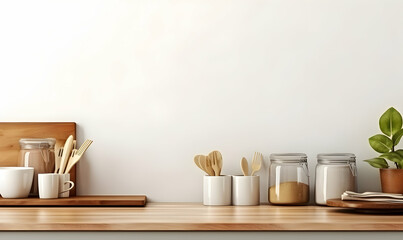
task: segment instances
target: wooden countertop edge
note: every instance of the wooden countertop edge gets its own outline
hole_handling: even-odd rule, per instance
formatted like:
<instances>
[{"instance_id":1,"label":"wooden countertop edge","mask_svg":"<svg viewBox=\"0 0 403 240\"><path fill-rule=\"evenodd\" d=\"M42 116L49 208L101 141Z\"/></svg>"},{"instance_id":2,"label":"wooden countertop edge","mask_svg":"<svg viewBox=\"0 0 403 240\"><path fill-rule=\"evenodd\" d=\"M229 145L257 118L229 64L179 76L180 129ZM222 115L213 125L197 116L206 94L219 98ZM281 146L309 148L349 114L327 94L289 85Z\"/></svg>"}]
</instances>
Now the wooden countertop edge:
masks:
<instances>
[{"instance_id":1,"label":"wooden countertop edge","mask_svg":"<svg viewBox=\"0 0 403 240\"><path fill-rule=\"evenodd\" d=\"M356 224L352 225L348 224L315 224L314 230L311 223L293 225L288 223L286 228L283 224L214 224L208 223L204 224L196 223L162 223L126 224L105 224L101 223L97 224L78 224L73 223L61 224L46 224L36 223L34 224L18 224L18 227L14 224L0 224L0 231L153 231L157 232L164 231L218 231L222 232L229 231L242 231L291 232L300 231L315 232L338 231L342 232L377 231L403 231L403 224L392 225L387 223L383 226L376 225L376 230L373 225L363 224Z\"/></svg>"},{"instance_id":2,"label":"wooden countertop edge","mask_svg":"<svg viewBox=\"0 0 403 240\"><path fill-rule=\"evenodd\" d=\"M160 232L164 231L185 232L194 231L215 231L219 232L234 231L297 232L323 232L330 231L334 232L387 231L403 231L403 215L386 215L368 214L340 211L340 208L312 206L293 207L283 206L271 206L267 205L239 207L233 206L204 206L199 203L151 203L144 207L17 207L0 207L0 231L138 231L146 232L151 231Z\"/></svg>"}]
</instances>

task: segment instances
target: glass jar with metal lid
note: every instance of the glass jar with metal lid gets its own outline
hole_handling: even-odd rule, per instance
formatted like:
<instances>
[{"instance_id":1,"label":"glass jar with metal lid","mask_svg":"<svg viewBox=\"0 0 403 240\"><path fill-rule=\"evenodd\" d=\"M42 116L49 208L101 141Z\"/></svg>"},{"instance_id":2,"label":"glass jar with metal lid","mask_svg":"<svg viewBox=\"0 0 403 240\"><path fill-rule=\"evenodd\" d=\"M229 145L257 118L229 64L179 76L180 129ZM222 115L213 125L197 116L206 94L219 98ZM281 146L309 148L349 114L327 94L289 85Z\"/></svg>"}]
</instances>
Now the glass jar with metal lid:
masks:
<instances>
[{"instance_id":1,"label":"glass jar with metal lid","mask_svg":"<svg viewBox=\"0 0 403 240\"><path fill-rule=\"evenodd\" d=\"M43 173L53 173L55 166L55 154L54 150L56 139L52 138L24 138L19 140L20 146L20 152L19 157L18 166L25 167L34 167L34 178L30 193L31 196L38 196L38 174Z\"/></svg>"},{"instance_id":2,"label":"glass jar with metal lid","mask_svg":"<svg viewBox=\"0 0 403 240\"><path fill-rule=\"evenodd\" d=\"M269 200L271 204L286 205L306 205L309 201L309 174L306 154L302 153L287 153L283 154L271 154L270 157L271 164L270 165L269 190Z\"/></svg>"},{"instance_id":3,"label":"glass jar with metal lid","mask_svg":"<svg viewBox=\"0 0 403 240\"><path fill-rule=\"evenodd\" d=\"M317 157L316 175L315 184L315 200L316 204L322 205L326 205L326 201L329 199L335 199L340 198L343 192L348 191L357 191L357 177L356 158L354 154L348 153L331 153L329 154L318 154Z\"/></svg>"}]
</instances>

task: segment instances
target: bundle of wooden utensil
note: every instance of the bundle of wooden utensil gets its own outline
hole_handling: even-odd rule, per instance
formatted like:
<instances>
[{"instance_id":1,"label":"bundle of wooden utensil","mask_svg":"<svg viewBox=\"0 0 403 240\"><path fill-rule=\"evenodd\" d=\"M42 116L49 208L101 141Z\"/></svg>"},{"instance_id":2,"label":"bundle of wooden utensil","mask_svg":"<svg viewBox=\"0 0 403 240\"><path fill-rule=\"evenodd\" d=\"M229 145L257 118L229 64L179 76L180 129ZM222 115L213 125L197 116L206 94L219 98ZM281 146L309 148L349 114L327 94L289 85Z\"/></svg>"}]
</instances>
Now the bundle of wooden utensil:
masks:
<instances>
[{"instance_id":1,"label":"bundle of wooden utensil","mask_svg":"<svg viewBox=\"0 0 403 240\"><path fill-rule=\"evenodd\" d=\"M218 151L212 151L212 152L207 155L208 156L202 155L197 155L194 157L194 161L196 165L210 176L220 176L222 168L223 162L221 153Z\"/></svg>"},{"instance_id":2,"label":"bundle of wooden utensil","mask_svg":"<svg viewBox=\"0 0 403 240\"><path fill-rule=\"evenodd\" d=\"M257 152L255 152L253 158L251 167L252 171L250 175L249 174L249 168L247 159L244 156L241 160L241 168L244 175L245 176L252 176L261 169L262 161L263 157L261 153Z\"/></svg>"},{"instance_id":3,"label":"bundle of wooden utensil","mask_svg":"<svg viewBox=\"0 0 403 240\"><path fill-rule=\"evenodd\" d=\"M55 160L55 169L54 173L64 174L65 173L69 173L73 166L77 163L88 148L92 143L93 141L87 139L81 146L77 151L76 146L76 140L74 140L72 135L70 135L67 139L63 148L62 146L58 151Z\"/></svg>"}]
</instances>

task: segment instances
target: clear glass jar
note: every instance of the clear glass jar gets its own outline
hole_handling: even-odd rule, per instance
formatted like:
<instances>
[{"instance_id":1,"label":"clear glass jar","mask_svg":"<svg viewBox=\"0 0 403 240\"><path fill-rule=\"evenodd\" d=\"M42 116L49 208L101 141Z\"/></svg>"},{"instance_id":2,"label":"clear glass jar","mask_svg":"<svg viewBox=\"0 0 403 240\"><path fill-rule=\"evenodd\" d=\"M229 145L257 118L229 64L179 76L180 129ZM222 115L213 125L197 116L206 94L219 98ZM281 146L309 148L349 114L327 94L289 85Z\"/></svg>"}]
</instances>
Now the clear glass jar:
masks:
<instances>
[{"instance_id":1,"label":"clear glass jar","mask_svg":"<svg viewBox=\"0 0 403 240\"><path fill-rule=\"evenodd\" d=\"M34 178L30 193L30 196L38 196L38 173L53 173L55 166L55 156L54 147L57 139L51 138L25 138L19 140L20 146L20 152L19 157L18 166L23 167L34 167Z\"/></svg>"},{"instance_id":2,"label":"clear glass jar","mask_svg":"<svg viewBox=\"0 0 403 240\"><path fill-rule=\"evenodd\" d=\"M269 188L269 201L271 204L286 205L306 205L309 201L309 174L306 154L300 153L288 153L284 154L271 154L270 159L271 163L270 167Z\"/></svg>"},{"instance_id":3,"label":"clear glass jar","mask_svg":"<svg viewBox=\"0 0 403 240\"><path fill-rule=\"evenodd\" d=\"M356 158L354 154L348 153L332 153L330 154L318 154L317 156L318 162L316 166L315 191L315 200L316 204L322 205L326 205L326 201L329 199L334 199L341 198L342 193L346 191L352 191L356 192L357 188L357 177Z\"/></svg>"}]
</instances>

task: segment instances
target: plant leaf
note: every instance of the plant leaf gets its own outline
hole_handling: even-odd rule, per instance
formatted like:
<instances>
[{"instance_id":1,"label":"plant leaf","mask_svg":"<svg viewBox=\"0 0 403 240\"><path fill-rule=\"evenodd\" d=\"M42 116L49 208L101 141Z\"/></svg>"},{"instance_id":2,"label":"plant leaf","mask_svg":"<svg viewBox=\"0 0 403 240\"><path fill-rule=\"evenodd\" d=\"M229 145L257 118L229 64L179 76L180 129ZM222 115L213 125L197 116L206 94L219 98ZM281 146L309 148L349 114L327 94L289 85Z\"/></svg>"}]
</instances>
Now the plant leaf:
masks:
<instances>
[{"instance_id":1,"label":"plant leaf","mask_svg":"<svg viewBox=\"0 0 403 240\"><path fill-rule=\"evenodd\" d=\"M400 113L395 109L391 107L380 117L379 121L379 125L381 130L385 135L390 136L394 135L396 132L402 128L402 117Z\"/></svg>"},{"instance_id":2,"label":"plant leaf","mask_svg":"<svg viewBox=\"0 0 403 240\"><path fill-rule=\"evenodd\" d=\"M402 157L399 153L395 152L388 152L390 153L385 153L379 156L382 158L385 158L389 160L394 161L391 159L397 159L397 161L403 161L403 155ZM400 153L402 153L401 151Z\"/></svg>"},{"instance_id":3,"label":"plant leaf","mask_svg":"<svg viewBox=\"0 0 403 240\"><path fill-rule=\"evenodd\" d=\"M403 157L399 154L395 152L389 152L391 153L387 153L380 155L381 158L385 158L389 160L398 164L400 169L401 167L402 169L403 163Z\"/></svg>"},{"instance_id":4,"label":"plant leaf","mask_svg":"<svg viewBox=\"0 0 403 240\"><path fill-rule=\"evenodd\" d=\"M403 159L403 149L398 149L400 150L395 151L395 153L399 154Z\"/></svg>"},{"instance_id":5,"label":"plant leaf","mask_svg":"<svg viewBox=\"0 0 403 240\"><path fill-rule=\"evenodd\" d=\"M369 163L372 167L379 168L389 168L389 166L386 161L385 159L378 157L380 158L376 158L365 160L364 161Z\"/></svg>"},{"instance_id":6,"label":"plant leaf","mask_svg":"<svg viewBox=\"0 0 403 240\"><path fill-rule=\"evenodd\" d=\"M392 140L395 147L400 141L403 135L403 129L398 130L395 134L393 134Z\"/></svg>"},{"instance_id":7,"label":"plant leaf","mask_svg":"<svg viewBox=\"0 0 403 240\"><path fill-rule=\"evenodd\" d=\"M376 135L375 135L370 138L369 139L369 143L374 150L380 153L387 153L391 151L393 147L393 143L391 139L384 135L378 134Z\"/></svg>"}]
</instances>

